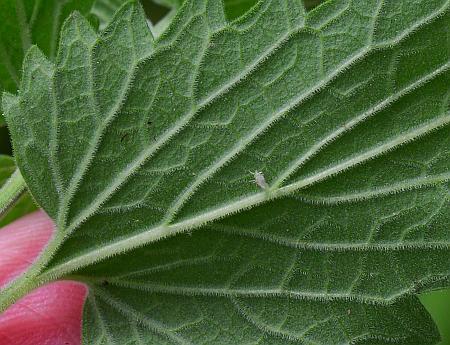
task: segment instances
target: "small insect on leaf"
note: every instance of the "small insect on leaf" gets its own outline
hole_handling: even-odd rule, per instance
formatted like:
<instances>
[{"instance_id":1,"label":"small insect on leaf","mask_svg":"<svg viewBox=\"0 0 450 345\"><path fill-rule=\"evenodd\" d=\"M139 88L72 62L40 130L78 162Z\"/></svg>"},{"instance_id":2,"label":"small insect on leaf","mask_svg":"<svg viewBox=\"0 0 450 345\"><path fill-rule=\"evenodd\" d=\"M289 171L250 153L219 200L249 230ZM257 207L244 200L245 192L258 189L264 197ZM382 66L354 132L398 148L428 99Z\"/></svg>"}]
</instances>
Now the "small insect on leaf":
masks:
<instances>
[{"instance_id":1,"label":"small insect on leaf","mask_svg":"<svg viewBox=\"0 0 450 345\"><path fill-rule=\"evenodd\" d=\"M254 180L255 184L259 186L262 189L266 189L269 187L262 172L254 171L256 172L251 172L254 176Z\"/></svg>"}]
</instances>

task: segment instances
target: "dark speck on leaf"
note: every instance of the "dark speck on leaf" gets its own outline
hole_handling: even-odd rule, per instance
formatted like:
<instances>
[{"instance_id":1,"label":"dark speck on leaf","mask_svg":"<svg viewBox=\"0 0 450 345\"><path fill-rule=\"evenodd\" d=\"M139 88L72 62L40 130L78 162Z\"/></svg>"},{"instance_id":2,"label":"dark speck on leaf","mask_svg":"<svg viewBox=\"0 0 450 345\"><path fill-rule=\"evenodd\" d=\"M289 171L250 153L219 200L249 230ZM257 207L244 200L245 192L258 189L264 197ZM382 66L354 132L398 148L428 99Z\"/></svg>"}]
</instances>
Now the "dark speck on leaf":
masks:
<instances>
[{"instance_id":1,"label":"dark speck on leaf","mask_svg":"<svg viewBox=\"0 0 450 345\"><path fill-rule=\"evenodd\" d=\"M123 143L129 135L130 134L126 133L121 137L120 141Z\"/></svg>"}]
</instances>

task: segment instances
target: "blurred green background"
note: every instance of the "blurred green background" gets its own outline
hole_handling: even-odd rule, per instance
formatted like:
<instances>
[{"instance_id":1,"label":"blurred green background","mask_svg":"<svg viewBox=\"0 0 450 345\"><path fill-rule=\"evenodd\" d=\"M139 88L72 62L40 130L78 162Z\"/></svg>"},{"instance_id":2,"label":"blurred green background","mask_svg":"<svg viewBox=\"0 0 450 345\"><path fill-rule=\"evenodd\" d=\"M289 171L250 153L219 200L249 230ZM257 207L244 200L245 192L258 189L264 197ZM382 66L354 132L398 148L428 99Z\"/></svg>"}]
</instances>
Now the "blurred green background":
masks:
<instances>
[{"instance_id":1,"label":"blurred green background","mask_svg":"<svg viewBox=\"0 0 450 345\"><path fill-rule=\"evenodd\" d=\"M445 290L435 291L420 295L420 299L426 308L431 314L437 325L441 333L443 339L440 345L450 345L450 289ZM228 19L234 19L240 15L255 4L257 0L225 0ZM142 0L146 12L153 23L157 22L169 12L167 8L148 0ZM0 126L0 154L12 154L7 128ZM307 9L315 8L322 0L304 0Z\"/></svg>"},{"instance_id":2,"label":"blurred green background","mask_svg":"<svg viewBox=\"0 0 450 345\"><path fill-rule=\"evenodd\" d=\"M433 318L436 323L441 334L442 338L440 345L450 345L450 288L445 290L435 291L421 295L420 299L426 308L431 314Z\"/></svg>"}]
</instances>

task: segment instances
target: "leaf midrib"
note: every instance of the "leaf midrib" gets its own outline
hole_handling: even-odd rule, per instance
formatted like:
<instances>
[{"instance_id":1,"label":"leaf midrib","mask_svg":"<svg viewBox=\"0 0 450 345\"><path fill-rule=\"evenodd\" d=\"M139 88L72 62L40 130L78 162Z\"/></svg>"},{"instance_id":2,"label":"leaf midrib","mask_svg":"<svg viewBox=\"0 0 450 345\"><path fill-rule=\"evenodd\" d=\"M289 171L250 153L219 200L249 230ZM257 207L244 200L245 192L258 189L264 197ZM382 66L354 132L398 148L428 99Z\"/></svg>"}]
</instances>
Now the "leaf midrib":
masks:
<instances>
[{"instance_id":1,"label":"leaf midrib","mask_svg":"<svg viewBox=\"0 0 450 345\"><path fill-rule=\"evenodd\" d=\"M112 255L136 248L160 239L200 226L206 223L220 218L228 214L240 211L249 208L266 201L272 198L279 197L289 194L298 189L303 188L311 184L340 172L352 166L348 161L346 164L341 164L339 169L333 168L324 174L317 178L317 174L299 182L269 192L262 192L255 194L233 203L217 209L208 211L193 218L170 225L161 225L145 230L140 233L110 244L94 252L86 252L81 255L54 267L45 274L47 276L60 276L80 267L99 261ZM401 34L398 39L393 43L397 44L406 37L413 31L437 17L442 10L449 6L446 3L444 6ZM87 212L83 212L69 228L69 233L77 228L86 218L95 213L97 209L88 208ZM345 66L348 67L371 51L370 44L362 49L357 56L349 60ZM343 71L343 69L338 69L327 81L322 80L318 88L323 87ZM193 191L203 182L205 177L210 175L201 174L202 181L197 180L194 188L189 188L188 191ZM217 165L213 165L213 169L206 171L214 173L222 166ZM437 123L438 126L449 122L450 117L447 115L441 123ZM225 164L227 159L230 155L228 154L218 162ZM260 133L264 131L262 127L255 136L253 136L251 141ZM308 99L308 95L303 94L301 100ZM422 128L422 133L428 132L429 128ZM449 67L449 63L440 68L443 70ZM437 71L435 71L429 75L435 76ZM418 82L422 83L425 78L421 78ZM183 204L178 201L176 207ZM226 92L232 85L223 90ZM372 46L373 50L378 47ZM316 92L317 88L311 91ZM276 42L282 43L282 40ZM119 185L125 182L121 181ZM448 175L443 178L447 179ZM384 153L382 151L377 154ZM99 207L104 201L98 205Z\"/></svg>"},{"instance_id":2,"label":"leaf midrib","mask_svg":"<svg viewBox=\"0 0 450 345\"><path fill-rule=\"evenodd\" d=\"M426 125L416 128L404 135L398 137L393 141L391 140L381 146L344 161L337 165L321 171L304 179L269 192L260 192L217 209L206 212L184 221L170 225L162 225L142 231L138 235L134 235L116 242L117 243L136 242L132 239L137 238L136 246L140 246L169 236L195 228L209 222L222 218L228 214L234 213L254 206L262 203L270 199L282 197L290 194L298 190L309 186L339 173L385 152L419 136L450 122L450 112L445 116L441 117L437 120L433 121ZM407 189L418 188L427 185L433 185L450 179L450 174L443 174L429 178L409 180L410 184L402 183L390 188L386 188L375 193L372 193L374 197ZM135 248L134 246L117 246L117 252L121 252ZM108 246L96 251L98 253L102 252ZM114 253L107 251L106 258ZM430 75L437 76L436 71L433 71ZM79 257L85 257L90 256L89 254L84 254ZM429 78L421 78L420 83L425 79L429 80ZM445 71L445 67L438 70ZM91 263L99 260L94 259ZM81 266L74 266L75 269ZM412 90L415 88L408 88L407 89ZM450 64L445 65L447 68ZM391 103L384 103L387 105Z\"/></svg>"},{"instance_id":3,"label":"leaf midrib","mask_svg":"<svg viewBox=\"0 0 450 345\"><path fill-rule=\"evenodd\" d=\"M201 99L197 105L190 109L190 111L182 116L170 129L164 132L152 146L142 152L132 163L127 166L129 170L123 170L119 173L117 178L101 193L95 198L87 208L80 212L71 224L66 227L68 235L81 225L85 220L96 212L101 205L111 198L121 185L122 185L150 158L170 141L171 138L186 126L197 113L216 99L220 97L245 78L268 57L274 53L278 48L286 42L293 33L301 31L302 26L294 30L289 31L279 40L275 44L271 46L257 59L234 78L229 81L211 95ZM99 134L93 139L94 144L89 154L85 156L86 160L92 160L100 141L103 131L109 126L109 121L99 132ZM163 46L159 49L157 49L149 56L136 61L135 65L131 70L133 75L139 64L149 59L160 50L166 50L175 43L172 43L167 46ZM74 194L75 190L78 186L88 166L85 166L78 175L80 177L71 182L72 192L69 194ZM117 104L123 104L122 100L128 92L124 92L122 96L118 98ZM206 46L208 45L212 36L209 36L206 40ZM66 202L63 208L68 208L70 203ZM225 31L228 27L217 31L220 32ZM131 86L127 83L126 91ZM200 55L202 60L205 51ZM118 113L113 114L112 119ZM130 82L134 78L130 78Z\"/></svg>"},{"instance_id":4,"label":"leaf midrib","mask_svg":"<svg viewBox=\"0 0 450 345\"><path fill-rule=\"evenodd\" d=\"M224 288L205 288L174 286L117 281L112 278L108 283L122 287L157 293L196 297L220 297L225 298L232 303L239 314L246 313L246 309L239 305L239 298L251 298L282 297L292 299L314 301L320 303L328 303L332 301L344 301L354 303L362 303L367 305L390 306L406 294L414 294L414 287L396 291L386 298L367 295L354 295L350 293L316 293L306 292L306 293L280 289L246 289ZM74 276L69 278L86 282L92 291L91 298L98 298L115 309L133 323L137 321L150 330L158 334L168 336L178 343L182 344L191 343L178 333L176 328L170 328L133 307L122 302L118 297L111 294L100 286L101 282L100 278L95 278L80 276ZM274 327L249 314L244 318L263 332L268 332L284 338L288 336L294 340L303 338L308 332L327 320L328 316L305 328L299 333L292 334L279 327ZM202 318L193 320L190 324L201 322ZM365 334L358 336L363 340ZM247 319L251 316L252 320Z\"/></svg>"},{"instance_id":5,"label":"leaf midrib","mask_svg":"<svg viewBox=\"0 0 450 345\"><path fill-rule=\"evenodd\" d=\"M59 264L42 274L42 278L46 281L61 277L78 269L111 257L117 254L126 252L166 238L181 233L197 228L210 222L224 217L229 214L244 210L267 201L271 198L275 198L288 195L292 193L284 187L279 189L270 196L265 192L261 192L220 208L209 211L178 223L167 225L161 225L151 228L139 233L103 246L100 248L95 248L85 252L81 255L72 258L63 263ZM419 245L412 243L405 243L391 246L385 244L379 246L367 244L356 244L349 246L338 245L334 246L327 245L327 250L340 250L389 249L394 250L402 248L417 248ZM388 191L393 194L398 191L430 185L434 185L440 182L446 181L450 179L450 174L446 174L442 180L428 179L422 179L423 184L414 183L409 186L403 184L397 189ZM441 249L446 247L444 243L431 243L427 244L420 244L419 247L424 248L432 248ZM314 245L305 246L310 247L314 249Z\"/></svg>"},{"instance_id":6,"label":"leaf midrib","mask_svg":"<svg viewBox=\"0 0 450 345\"><path fill-rule=\"evenodd\" d=\"M67 235L76 230L84 221L97 212L101 205L111 198L118 189L122 185L150 158L160 149L169 142L173 135L177 133L188 124L198 111L225 93L238 82L244 79L269 56L296 32L300 32L305 26L302 26L294 30L289 31L279 40L273 45L268 48L264 55L258 59L240 75L214 93L215 97L214 100L207 96L206 100L200 103L189 112L168 131L162 136L158 140L154 145L145 150L129 165L127 170L123 170L117 175L121 178L114 179L112 183L101 193L97 196L91 204L80 212L66 229ZM184 204L200 185L222 167L239 152L260 135L271 124L286 113L293 107L297 106L307 99L313 94L325 86L356 61L362 58L372 51L370 40L365 47L364 47L350 59L346 61L335 71L308 92L301 95L291 102L279 109L274 119L270 119L255 131L252 136L248 137L244 144L235 146L234 151L228 152L222 159L218 161L198 176L197 180L180 195L177 197L164 218L163 222L168 223L172 220L176 212ZM442 8L431 14L411 27L400 35L398 39L390 43L397 44L415 30L425 24L437 17L442 10L446 8L449 4L445 4ZM292 173L295 169L286 173L276 180L278 185ZM349 129L344 128L343 132L336 135L323 145L317 151ZM78 186L80 181L78 180L73 186ZM373 50L377 49L377 46L372 46ZM373 16L374 23L377 16ZM70 206L66 203L65 208ZM205 41L209 42L211 37ZM226 30L226 27L220 31ZM166 46L160 49L166 49ZM295 162L294 165L299 163Z\"/></svg>"},{"instance_id":7,"label":"leaf midrib","mask_svg":"<svg viewBox=\"0 0 450 345\"><path fill-rule=\"evenodd\" d=\"M351 119L329 135L321 140L302 156L297 160L294 161L285 171L278 175L273 185L277 188L280 185L290 176L309 160L319 152L326 146L359 124L363 122L416 89L421 86L422 86L447 70L450 66L450 62L441 66L432 72L415 81L406 87L386 98L362 113Z\"/></svg>"},{"instance_id":8,"label":"leaf midrib","mask_svg":"<svg viewBox=\"0 0 450 345\"><path fill-rule=\"evenodd\" d=\"M344 70L359 58L358 54L353 61L348 66L345 62L336 75L332 75L320 85L301 95L292 102L284 106L279 110L260 127L255 130L251 136L247 137L245 141L237 146L218 161L207 169L204 173L200 174L194 183L190 185L180 197L178 197L162 222L167 224L171 222L173 218L185 203L195 192L197 188L224 166L277 120L307 99L313 94L324 87L340 73L340 71ZM308 152L297 160L284 171L282 172L269 189L274 190L278 189L282 182L285 180L303 164L313 157L326 146L343 134L347 132L360 123L366 120L392 103L433 78L438 75L449 67L449 62L442 67L431 73L425 78L421 78L417 81L401 91L386 99L362 114L352 119L313 146ZM293 183L285 187L293 192L345 170L366 160L377 156L416 137L422 133L426 133L447 123L450 119L445 117L436 121L432 121L429 126L419 127L406 135L399 136L395 142L391 140L379 147L369 151L365 154L354 157L324 171L303 179L304 183ZM365 53L364 50L360 53L363 57Z\"/></svg>"},{"instance_id":9,"label":"leaf midrib","mask_svg":"<svg viewBox=\"0 0 450 345\"><path fill-rule=\"evenodd\" d=\"M65 227L71 201L82 181L88 168L89 168L97 151L99 144L104 132L123 106L123 102L120 101L126 96L130 87L139 63L141 60L136 58L135 52L133 46L134 58L130 74L128 73L119 97L117 97L118 101L113 105L105 118L101 123L97 131L96 130L90 145L80 164L73 175L68 186L60 206L58 213L58 227ZM89 54L90 60L89 62L90 82L92 89L94 85L94 63L93 54L95 47L99 44L100 40L98 37L92 44ZM95 97L92 97L92 101L97 114L99 109L98 103Z\"/></svg>"}]
</instances>

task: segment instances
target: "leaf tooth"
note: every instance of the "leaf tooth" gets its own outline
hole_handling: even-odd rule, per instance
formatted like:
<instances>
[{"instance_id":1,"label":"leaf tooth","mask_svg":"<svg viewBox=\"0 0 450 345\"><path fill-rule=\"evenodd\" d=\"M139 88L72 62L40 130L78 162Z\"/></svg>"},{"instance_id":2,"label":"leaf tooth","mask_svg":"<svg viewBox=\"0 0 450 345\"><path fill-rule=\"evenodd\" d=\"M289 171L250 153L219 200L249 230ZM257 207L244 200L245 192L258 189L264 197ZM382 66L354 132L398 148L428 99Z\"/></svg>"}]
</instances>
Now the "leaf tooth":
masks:
<instances>
[{"instance_id":1,"label":"leaf tooth","mask_svg":"<svg viewBox=\"0 0 450 345\"><path fill-rule=\"evenodd\" d=\"M134 46L132 47L135 51L137 59L141 59L150 55L154 50L154 40L150 29L148 26L145 14L141 4L136 1L131 1L126 3L118 10L109 24L100 34L100 39L105 43L111 40L110 45L120 43L125 46L130 44L130 42L124 42L119 39L122 36L116 32L120 31L127 24L131 29L131 39Z\"/></svg>"},{"instance_id":2,"label":"leaf tooth","mask_svg":"<svg viewBox=\"0 0 450 345\"><path fill-rule=\"evenodd\" d=\"M92 47L94 43L98 37L88 21L77 11L75 11L65 20L62 26L60 34L60 41L56 61L57 61L57 65L61 65L66 58L69 48L72 44L75 36L79 40L84 42L86 46Z\"/></svg>"},{"instance_id":3,"label":"leaf tooth","mask_svg":"<svg viewBox=\"0 0 450 345\"><path fill-rule=\"evenodd\" d=\"M154 40L153 35L148 25L146 16L143 8L140 2L138 0L134 5L131 10L131 20L133 31L133 37L134 43L138 45L139 54L138 55L138 59L143 59L149 56L154 50Z\"/></svg>"},{"instance_id":4,"label":"leaf tooth","mask_svg":"<svg viewBox=\"0 0 450 345\"><path fill-rule=\"evenodd\" d=\"M33 79L31 75L36 69L40 69L48 78L52 77L54 70L54 65L47 58L41 50L36 45L32 45L29 49L25 55L23 62L22 78L20 90L26 89L31 79Z\"/></svg>"}]
</instances>

